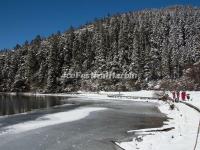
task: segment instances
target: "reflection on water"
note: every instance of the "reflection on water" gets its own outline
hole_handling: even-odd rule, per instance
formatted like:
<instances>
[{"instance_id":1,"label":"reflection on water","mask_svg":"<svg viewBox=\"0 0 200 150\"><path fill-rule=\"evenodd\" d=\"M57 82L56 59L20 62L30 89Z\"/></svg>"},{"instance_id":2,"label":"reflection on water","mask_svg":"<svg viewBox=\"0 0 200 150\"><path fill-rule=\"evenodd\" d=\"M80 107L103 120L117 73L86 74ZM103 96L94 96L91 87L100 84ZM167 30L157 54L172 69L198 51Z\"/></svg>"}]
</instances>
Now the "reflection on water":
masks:
<instances>
[{"instance_id":1,"label":"reflection on water","mask_svg":"<svg viewBox=\"0 0 200 150\"><path fill-rule=\"evenodd\" d=\"M10 115L15 114L22 113L30 111L37 109L49 108L55 106L64 104L64 101L62 101L63 97L44 96L32 96L14 95L8 95L0 94L0 116L6 115Z\"/></svg>"}]
</instances>

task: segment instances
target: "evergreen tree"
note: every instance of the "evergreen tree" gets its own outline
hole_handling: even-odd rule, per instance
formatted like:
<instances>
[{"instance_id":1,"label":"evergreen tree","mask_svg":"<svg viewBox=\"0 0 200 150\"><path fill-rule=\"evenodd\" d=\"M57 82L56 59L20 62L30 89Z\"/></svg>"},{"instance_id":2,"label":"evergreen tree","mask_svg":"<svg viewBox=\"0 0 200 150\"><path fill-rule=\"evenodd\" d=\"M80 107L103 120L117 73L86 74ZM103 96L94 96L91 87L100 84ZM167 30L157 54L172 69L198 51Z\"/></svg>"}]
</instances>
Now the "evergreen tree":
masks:
<instances>
[{"instance_id":1,"label":"evergreen tree","mask_svg":"<svg viewBox=\"0 0 200 150\"><path fill-rule=\"evenodd\" d=\"M59 50L58 46L59 42L59 38L58 35L53 35L51 41L51 45L49 54L48 59L48 73L47 84L47 88L48 92L56 92L57 90L57 85L58 65L59 59L58 61Z\"/></svg>"}]
</instances>

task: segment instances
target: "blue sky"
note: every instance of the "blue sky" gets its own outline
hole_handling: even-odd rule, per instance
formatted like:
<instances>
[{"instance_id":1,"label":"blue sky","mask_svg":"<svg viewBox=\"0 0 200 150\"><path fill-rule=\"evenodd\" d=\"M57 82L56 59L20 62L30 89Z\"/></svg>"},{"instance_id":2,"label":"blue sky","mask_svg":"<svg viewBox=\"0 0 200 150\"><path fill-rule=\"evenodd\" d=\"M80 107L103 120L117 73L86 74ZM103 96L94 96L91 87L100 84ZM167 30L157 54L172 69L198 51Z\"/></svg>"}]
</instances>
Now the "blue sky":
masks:
<instances>
[{"instance_id":1,"label":"blue sky","mask_svg":"<svg viewBox=\"0 0 200 150\"><path fill-rule=\"evenodd\" d=\"M39 34L42 36L47 36L58 31L58 30L63 31L67 30L71 25L76 27L87 22L87 21L91 21L95 18L106 16L108 14L114 14L120 12L124 12L144 9L145 8L160 8L177 4L185 5L200 6L200 0L0 0L0 49L6 48L10 48L14 47L17 43L22 44L25 40L29 41Z\"/></svg>"}]
</instances>

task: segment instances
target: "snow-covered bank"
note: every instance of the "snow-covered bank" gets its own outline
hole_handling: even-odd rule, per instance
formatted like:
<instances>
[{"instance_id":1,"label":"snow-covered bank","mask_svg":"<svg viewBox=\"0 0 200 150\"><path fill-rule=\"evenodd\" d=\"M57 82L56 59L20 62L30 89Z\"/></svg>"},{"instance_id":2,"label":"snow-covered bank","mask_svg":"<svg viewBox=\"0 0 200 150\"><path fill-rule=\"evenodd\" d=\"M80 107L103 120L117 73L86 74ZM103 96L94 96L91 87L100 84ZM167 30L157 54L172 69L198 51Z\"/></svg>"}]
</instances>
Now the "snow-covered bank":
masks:
<instances>
[{"instance_id":1,"label":"snow-covered bank","mask_svg":"<svg viewBox=\"0 0 200 150\"><path fill-rule=\"evenodd\" d=\"M138 142L136 137L132 141L126 142L119 142L117 143L118 145L126 150L140 149L143 150L161 150L159 149L166 150L172 149L175 150L189 150L194 148L197 133L200 116L198 112L194 110L183 104L176 104L177 109L173 110L169 110L167 104L163 104L160 108L162 112L167 114L169 118L174 118L167 122L165 123L168 125L165 125L160 129L173 127L176 128L169 131L163 132L145 132L145 130L141 130L135 131L134 132L139 135L145 134L142 136L142 141ZM196 150L200 149L199 144ZM197 142L200 143L200 140Z\"/></svg>"},{"instance_id":2,"label":"snow-covered bank","mask_svg":"<svg viewBox=\"0 0 200 150\"><path fill-rule=\"evenodd\" d=\"M80 91L73 93L51 93L53 94L47 93L46 94L40 93L28 93L30 92L24 93L19 93L17 94L28 96L33 96L31 95L38 96L51 96L68 97L81 97L96 98L101 99L108 98L108 95L115 95L119 94L125 96L130 96L143 97L145 95L147 97L153 97L154 91L150 91L142 90L143 91L126 92L107 92L103 91L97 92L88 92ZM12 92L8 92L10 93L3 93L1 94L16 95L16 93Z\"/></svg>"},{"instance_id":3,"label":"snow-covered bank","mask_svg":"<svg viewBox=\"0 0 200 150\"><path fill-rule=\"evenodd\" d=\"M81 108L65 112L62 112L51 114L46 115L39 118L37 120L31 121L26 122L13 125L6 127L2 130L5 132L0 133L0 135L9 134L14 134L28 131L44 127L55 125L63 123L70 122L82 119L86 117L92 112L97 111L101 111L106 109L107 108L89 107L87 108Z\"/></svg>"},{"instance_id":4,"label":"snow-covered bank","mask_svg":"<svg viewBox=\"0 0 200 150\"><path fill-rule=\"evenodd\" d=\"M169 109L169 105L163 102L159 102L160 106L159 109L164 113L170 118L171 118L168 123L167 121L164 126L162 128L154 129L149 129L133 131L127 131L129 132L133 132L137 135L143 140L138 140L138 136L131 141L116 142L117 145L126 150L133 150L137 149L144 150L161 150L159 149L166 150L172 149L175 150L193 150L194 148L197 134L200 118L200 113L193 109L181 103L176 103L175 106L176 106L175 110L173 110ZM191 100L187 102L199 108L200 108L200 92L188 92L191 96ZM161 130L167 128L175 128L169 131L159 132L149 132L147 131L156 130ZM196 150L200 150L200 137L197 142L198 143L196 149Z\"/></svg>"}]
</instances>

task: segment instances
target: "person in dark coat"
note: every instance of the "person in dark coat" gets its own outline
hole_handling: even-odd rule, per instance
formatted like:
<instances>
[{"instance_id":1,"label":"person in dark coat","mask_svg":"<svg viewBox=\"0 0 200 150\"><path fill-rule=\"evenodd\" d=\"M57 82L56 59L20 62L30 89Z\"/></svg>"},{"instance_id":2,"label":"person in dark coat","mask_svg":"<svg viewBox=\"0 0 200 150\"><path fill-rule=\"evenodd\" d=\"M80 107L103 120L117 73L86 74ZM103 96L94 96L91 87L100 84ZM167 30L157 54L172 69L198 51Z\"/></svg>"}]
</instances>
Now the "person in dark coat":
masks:
<instances>
[{"instance_id":1,"label":"person in dark coat","mask_svg":"<svg viewBox=\"0 0 200 150\"><path fill-rule=\"evenodd\" d=\"M176 92L177 98L178 102L179 101L180 95L180 91L178 91Z\"/></svg>"},{"instance_id":2,"label":"person in dark coat","mask_svg":"<svg viewBox=\"0 0 200 150\"><path fill-rule=\"evenodd\" d=\"M190 94L187 94L187 100L190 100Z\"/></svg>"},{"instance_id":3,"label":"person in dark coat","mask_svg":"<svg viewBox=\"0 0 200 150\"><path fill-rule=\"evenodd\" d=\"M172 91L172 98L174 102L176 99L176 92L174 91Z\"/></svg>"}]
</instances>

